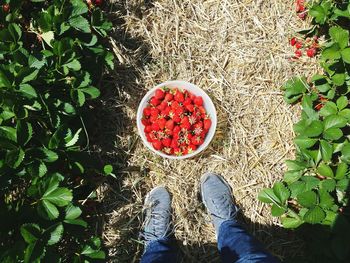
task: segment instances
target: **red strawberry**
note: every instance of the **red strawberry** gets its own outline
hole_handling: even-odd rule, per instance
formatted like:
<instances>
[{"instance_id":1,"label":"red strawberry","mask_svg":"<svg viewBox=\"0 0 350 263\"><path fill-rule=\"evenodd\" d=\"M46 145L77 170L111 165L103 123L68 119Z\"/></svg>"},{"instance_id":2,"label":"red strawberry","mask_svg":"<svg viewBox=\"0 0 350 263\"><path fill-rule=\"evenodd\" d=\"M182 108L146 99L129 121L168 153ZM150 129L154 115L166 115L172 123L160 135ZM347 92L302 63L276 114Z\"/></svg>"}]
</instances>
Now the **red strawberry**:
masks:
<instances>
[{"instance_id":1,"label":"red strawberry","mask_svg":"<svg viewBox=\"0 0 350 263\"><path fill-rule=\"evenodd\" d=\"M186 98L184 102L183 103L184 107L185 106L192 104L192 100L190 98Z\"/></svg>"},{"instance_id":2,"label":"red strawberry","mask_svg":"<svg viewBox=\"0 0 350 263\"><path fill-rule=\"evenodd\" d=\"M160 111L156 108L151 108L150 112L151 116L157 116L157 118Z\"/></svg>"},{"instance_id":3,"label":"red strawberry","mask_svg":"<svg viewBox=\"0 0 350 263\"><path fill-rule=\"evenodd\" d=\"M153 131L149 133L149 136L151 140L151 142L158 140L156 133Z\"/></svg>"},{"instance_id":4,"label":"red strawberry","mask_svg":"<svg viewBox=\"0 0 350 263\"><path fill-rule=\"evenodd\" d=\"M145 133L149 133L153 130L152 129L151 125L147 125L144 129Z\"/></svg>"},{"instance_id":5,"label":"red strawberry","mask_svg":"<svg viewBox=\"0 0 350 263\"><path fill-rule=\"evenodd\" d=\"M174 122L179 123L181 120L180 116L177 114L175 114L172 119L173 119Z\"/></svg>"},{"instance_id":6,"label":"red strawberry","mask_svg":"<svg viewBox=\"0 0 350 263\"><path fill-rule=\"evenodd\" d=\"M297 41L295 45L296 48L298 49L302 48L303 44L301 43L303 42Z\"/></svg>"},{"instance_id":7,"label":"red strawberry","mask_svg":"<svg viewBox=\"0 0 350 263\"><path fill-rule=\"evenodd\" d=\"M171 106L172 109L176 109L180 107L179 103L176 101L172 101Z\"/></svg>"},{"instance_id":8,"label":"red strawberry","mask_svg":"<svg viewBox=\"0 0 350 263\"><path fill-rule=\"evenodd\" d=\"M193 144L197 146L201 145L201 143L202 145L204 141L202 137L200 136L194 136L191 141L192 143Z\"/></svg>"},{"instance_id":9,"label":"red strawberry","mask_svg":"<svg viewBox=\"0 0 350 263\"><path fill-rule=\"evenodd\" d=\"M154 97L153 96L150 100L150 103L151 105L156 107L157 106L161 103L161 101Z\"/></svg>"},{"instance_id":10,"label":"red strawberry","mask_svg":"<svg viewBox=\"0 0 350 263\"><path fill-rule=\"evenodd\" d=\"M295 53L295 57L299 58L300 57L302 56L302 51L300 50L296 50Z\"/></svg>"},{"instance_id":11,"label":"red strawberry","mask_svg":"<svg viewBox=\"0 0 350 263\"><path fill-rule=\"evenodd\" d=\"M206 111L204 107L203 106L199 106L198 108L201 114L206 114Z\"/></svg>"},{"instance_id":12,"label":"red strawberry","mask_svg":"<svg viewBox=\"0 0 350 263\"><path fill-rule=\"evenodd\" d=\"M197 96L194 100L194 104L198 106L202 106L203 104L203 98L201 96Z\"/></svg>"},{"instance_id":13,"label":"red strawberry","mask_svg":"<svg viewBox=\"0 0 350 263\"><path fill-rule=\"evenodd\" d=\"M181 150L178 148L174 148L174 154L177 156L181 156L182 154Z\"/></svg>"},{"instance_id":14,"label":"red strawberry","mask_svg":"<svg viewBox=\"0 0 350 263\"><path fill-rule=\"evenodd\" d=\"M189 97L193 102L196 97L196 95L192 94L194 93L189 92Z\"/></svg>"},{"instance_id":15,"label":"red strawberry","mask_svg":"<svg viewBox=\"0 0 350 263\"><path fill-rule=\"evenodd\" d=\"M174 121L171 119L167 121L165 125L165 128L172 131L174 128Z\"/></svg>"},{"instance_id":16,"label":"red strawberry","mask_svg":"<svg viewBox=\"0 0 350 263\"><path fill-rule=\"evenodd\" d=\"M178 147L179 146L177 140L173 139L171 142L171 143L170 147L174 149Z\"/></svg>"},{"instance_id":17,"label":"red strawberry","mask_svg":"<svg viewBox=\"0 0 350 263\"><path fill-rule=\"evenodd\" d=\"M314 48L311 48L307 49L306 53L309 58L310 56L310 58L315 56L316 54L316 49Z\"/></svg>"},{"instance_id":18,"label":"red strawberry","mask_svg":"<svg viewBox=\"0 0 350 263\"><path fill-rule=\"evenodd\" d=\"M188 146L188 153L190 153L194 152L197 148L195 145L191 144Z\"/></svg>"},{"instance_id":19,"label":"red strawberry","mask_svg":"<svg viewBox=\"0 0 350 263\"><path fill-rule=\"evenodd\" d=\"M10 7L9 4L4 4L2 7L4 12L7 13L10 11Z\"/></svg>"},{"instance_id":20,"label":"red strawberry","mask_svg":"<svg viewBox=\"0 0 350 263\"><path fill-rule=\"evenodd\" d=\"M146 133L145 135L147 139L148 142L152 142L152 141L151 137L149 133Z\"/></svg>"},{"instance_id":21,"label":"red strawberry","mask_svg":"<svg viewBox=\"0 0 350 263\"><path fill-rule=\"evenodd\" d=\"M164 101L168 102L173 100L173 94L169 93L166 93L164 99Z\"/></svg>"},{"instance_id":22,"label":"red strawberry","mask_svg":"<svg viewBox=\"0 0 350 263\"><path fill-rule=\"evenodd\" d=\"M170 147L172 140L170 138L166 138L162 140L162 144L166 147Z\"/></svg>"},{"instance_id":23,"label":"red strawberry","mask_svg":"<svg viewBox=\"0 0 350 263\"><path fill-rule=\"evenodd\" d=\"M150 125L150 123L148 119L142 118L142 120L141 121L144 126L146 126Z\"/></svg>"},{"instance_id":24,"label":"red strawberry","mask_svg":"<svg viewBox=\"0 0 350 263\"><path fill-rule=\"evenodd\" d=\"M165 97L165 93L162 89L158 89L155 91L155 95L154 95L156 99L161 100Z\"/></svg>"},{"instance_id":25,"label":"red strawberry","mask_svg":"<svg viewBox=\"0 0 350 263\"><path fill-rule=\"evenodd\" d=\"M304 13L299 13L298 16L301 20L305 20L305 19L307 15L307 13L303 12Z\"/></svg>"},{"instance_id":26,"label":"red strawberry","mask_svg":"<svg viewBox=\"0 0 350 263\"><path fill-rule=\"evenodd\" d=\"M184 102L185 98L184 99L184 94L179 90L177 89L175 92L174 97L175 101L180 102Z\"/></svg>"},{"instance_id":27,"label":"red strawberry","mask_svg":"<svg viewBox=\"0 0 350 263\"><path fill-rule=\"evenodd\" d=\"M157 121L158 119L158 115L151 115L150 120L151 123L153 123Z\"/></svg>"},{"instance_id":28,"label":"red strawberry","mask_svg":"<svg viewBox=\"0 0 350 263\"><path fill-rule=\"evenodd\" d=\"M151 108L150 107L146 107L145 109L144 107L143 113L145 116L149 116L151 113Z\"/></svg>"},{"instance_id":29,"label":"red strawberry","mask_svg":"<svg viewBox=\"0 0 350 263\"><path fill-rule=\"evenodd\" d=\"M173 130L174 135L175 134L177 134L181 131L181 127L177 125L176 125Z\"/></svg>"},{"instance_id":30,"label":"red strawberry","mask_svg":"<svg viewBox=\"0 0 350 263\"><path fill-rule=\"evenodd\" d=\"M152 130L155 131L159 131L160 129L159 124L156 122L152 123L151 127L152 125Z\"/></svg>"},{"instance_id":31,"label":"red strawberry","mask_svg":"<svg viewBox=\"0 0 350 263\"><path fill-rule=\"evenodd\" d=\"M184 112L184 108L183 107L179 107L175 109L175 114L179 115L180 117Z\"/></svg>"},{"instance_id":32,"label":"red strawberry","mask_svg":"<svg viewBox=\"0 0 350 263\"><path fill-rule=\"evenodd\" d=\"M295 37L293 37L290 41L291 46L294 46L295 45L297 41Z\"/></svg>"},{"instance_id":33,"label":"red strawberry","mask_svg":"<svg viewBox=\"0 0 350 263\"><path fill-rule=\"evenodd\" d=\"M167 119L161 118L160 118L157 123L160 129L164 129L167 121L165 120Z\"/></svg>"},{"instance_id":34,"label":"red strawberry","mask_svg":"<svg viewBox=\"0 0 350 263\"><path fill-rule=\"evenodd\" d=\"M163 115L168 116L171 110L171 109L168 105L162 112Z\"/></svg>"},{"instance_id":35,"label":"red strawberry","mask_svg":"<svg viewBox=\"0 0 350 263\"><path fill-rule=\"evenodd\" d=\"M186 107L185 108L190 112L194 112L194 105L193 104L189 104L184 106Z\"/></svg>"},{"instance_id":36,"label":"red strawberry","mask_svg":"<svg viewBox=\"0 0 350 263\"><path fill-rule=\"evenodd\" d=\"M157 150L161 150L163 147L162 142L158 140L152 142L153 147Z\"/></svg>"},{"instance_id":37,"label":"red strawberry","mask_svg":"<svg viewBox=\"0 0 350 263\"><path fill-rule=\"evenodd\" d=\"M164 101L160 103L157 107L158 110L163 111L167 106L167 102L164 102Z\"/></svg>"},{"instance_id":38,"label":"red strawberry","mask_svg":"<svg viewBox=\"0 0 350 263\"><path fill-rule=\"evenodd\" d=\"M203 127L204 125L204 130L209 130L211 126L212 122L211 123L211 119L205 119L203 123L204 123Z\"/></svg>"}]
</instances>

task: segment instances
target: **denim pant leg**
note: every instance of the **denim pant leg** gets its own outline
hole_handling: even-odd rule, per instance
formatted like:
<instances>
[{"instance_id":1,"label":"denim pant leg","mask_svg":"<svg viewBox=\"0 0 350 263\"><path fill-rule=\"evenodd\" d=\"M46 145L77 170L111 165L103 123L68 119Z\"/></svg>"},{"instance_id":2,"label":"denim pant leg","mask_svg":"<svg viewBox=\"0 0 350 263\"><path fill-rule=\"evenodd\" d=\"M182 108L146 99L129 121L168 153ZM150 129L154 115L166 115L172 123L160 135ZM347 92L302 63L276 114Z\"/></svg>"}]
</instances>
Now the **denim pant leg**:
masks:
<instances>
[{"instance_id":1,"label":"denim pant leg","mask_svg":"<svg viewBox=\"0 0 350 263\"><path fill-rule=\"evenodd\" d=\"M175 263L177 259L177 252L174 246L169 238L164 238L153 241L152 241L148 244L142 257L140 263Z\"/></svg>"},{"instance_id":2,"label":"denim pant leg","mask_svg":"<svg viewBox=\"0 0 350 263\"><path fill-rule=\"evenodd\" d=\"M222 223L219 230L218 241L218 248L220 252L223 263L231 263L236 262L243 263L278 263L279 261L274 257L264 250L261 244L245 231L239 223L235 221L229 220Z\"/></svg>"}]
</instances>

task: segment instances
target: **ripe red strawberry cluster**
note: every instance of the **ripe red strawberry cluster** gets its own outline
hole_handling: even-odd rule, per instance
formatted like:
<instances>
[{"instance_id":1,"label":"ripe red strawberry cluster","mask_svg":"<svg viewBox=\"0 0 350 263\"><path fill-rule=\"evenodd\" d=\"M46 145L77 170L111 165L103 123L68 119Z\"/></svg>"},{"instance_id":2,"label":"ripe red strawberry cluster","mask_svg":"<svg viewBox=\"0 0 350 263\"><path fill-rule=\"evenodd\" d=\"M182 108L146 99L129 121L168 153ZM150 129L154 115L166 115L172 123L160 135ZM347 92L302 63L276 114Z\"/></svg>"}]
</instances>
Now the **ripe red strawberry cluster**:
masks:
<instances>
[{"instance_id":1,"label":"ripe red strawberry cluster","mask_svg":"<svg viewBox=\"0 0 350 263\"><path fill-rule=\"evenodd\" d=\"M318 42L318 38L319 37L315 36L312 38L307 38L304 41L295 37L293 37L290 41L291 46L294 46L295 48L295 58L300 58L303 54L304 52L309 58L314 57L317 53L319 46Z\"/></svg>"},{"instance_id":2,"label":"ripe red strawberry cluster","mask_svg":"<svg viewBox=\"0 0 350 263\"><path fill-rule=\"evenodd\" d=\"M191 153L197 149L203 142L211 126L211 119L209 118L203 105L203 97L197 96L186 90L176 89L157 89L149 101L149 104L144 108L142 122L147 140L152 143L154 149L161 151L168 155L174 155L179 156Z\"/></svg>"},{"instance_id":3,"label":"ripe red strawberry cluster","mask_svg":"<svg viewBox=\"0 0 350 263\"><path fill-rule=\"evenodd\" d=\"M296 10L297 14L300 19L305 20L306 16L307 16L307 12L305 4L305 0L296 0Z\"/></svg>"}]
</instances>

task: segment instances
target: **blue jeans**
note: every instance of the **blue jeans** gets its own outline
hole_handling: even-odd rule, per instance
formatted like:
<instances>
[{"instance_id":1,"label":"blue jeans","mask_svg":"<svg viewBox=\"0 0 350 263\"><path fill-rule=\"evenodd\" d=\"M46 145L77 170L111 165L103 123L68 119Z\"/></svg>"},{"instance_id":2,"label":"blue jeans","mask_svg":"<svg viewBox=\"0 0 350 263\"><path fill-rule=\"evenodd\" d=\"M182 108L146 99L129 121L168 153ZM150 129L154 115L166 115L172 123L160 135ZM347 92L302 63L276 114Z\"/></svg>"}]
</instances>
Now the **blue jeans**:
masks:
<instances>
[{"instance_id":1,"label":"blue jeans","mask_svg":"<svg viewBox=\"0 0 350 263\"><path fill-rule=\"evenodd\" d=\"M278 263L279 261L274 257L264 250L260 243L250 235L235 221L228 220L221 224L218 237L218 247L221 257L223 263L231 263L235 262L244 263ZM144 255L142 256L141 263L172 263L177 261L177 253L173 244L171 244L171 240L165 238L150 242L146 248Z\"/></svg>"}]
</instances>

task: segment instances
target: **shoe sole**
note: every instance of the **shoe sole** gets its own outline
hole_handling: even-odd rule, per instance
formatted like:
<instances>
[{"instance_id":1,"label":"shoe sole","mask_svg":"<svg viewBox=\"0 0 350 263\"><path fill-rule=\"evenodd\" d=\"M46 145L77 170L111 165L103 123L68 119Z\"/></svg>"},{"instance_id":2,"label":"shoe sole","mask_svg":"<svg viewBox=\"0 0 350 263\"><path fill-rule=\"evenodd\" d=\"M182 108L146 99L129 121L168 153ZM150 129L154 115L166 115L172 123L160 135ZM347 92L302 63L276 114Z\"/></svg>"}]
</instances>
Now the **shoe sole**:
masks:
<instances>
[{"instance_id":1,"label":"shoe sole","mask_svg":"<svg viewBox=\"0 0 350 263\"><path fill-rule=\"evenodd\" d=\"M208 212L208 210L206 202L203 197L203 184L209 176L214 175L218 177L220 181L224 183L228 188L231 196L234 202L234 200L231 186L228 183L221 175L214 173L206 173L202 175L200 179L200 192L202 201L205 206Z\"/></svg>"}]
</instances>

